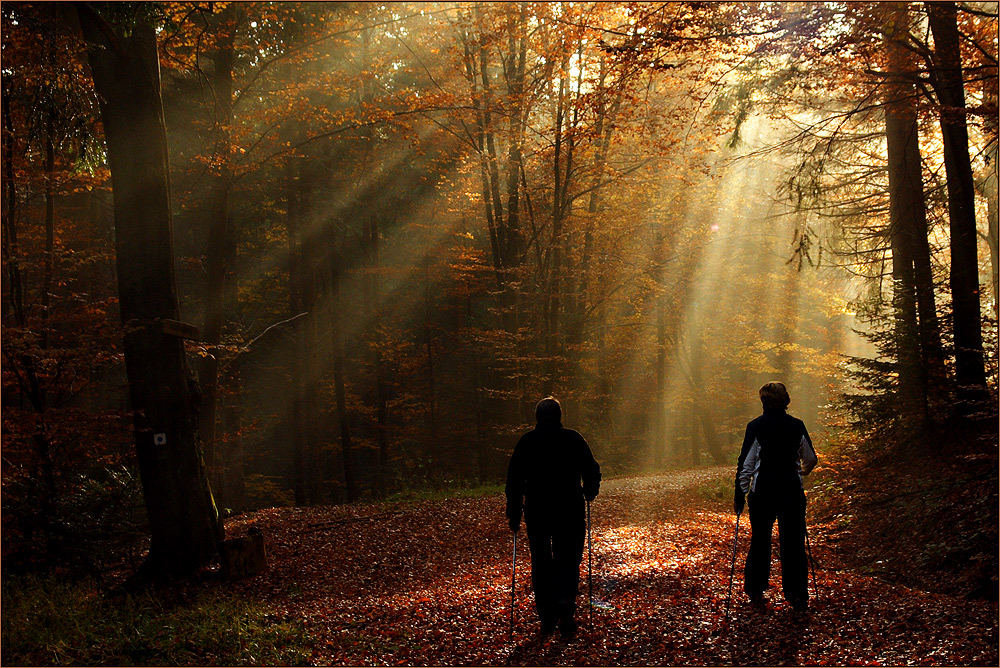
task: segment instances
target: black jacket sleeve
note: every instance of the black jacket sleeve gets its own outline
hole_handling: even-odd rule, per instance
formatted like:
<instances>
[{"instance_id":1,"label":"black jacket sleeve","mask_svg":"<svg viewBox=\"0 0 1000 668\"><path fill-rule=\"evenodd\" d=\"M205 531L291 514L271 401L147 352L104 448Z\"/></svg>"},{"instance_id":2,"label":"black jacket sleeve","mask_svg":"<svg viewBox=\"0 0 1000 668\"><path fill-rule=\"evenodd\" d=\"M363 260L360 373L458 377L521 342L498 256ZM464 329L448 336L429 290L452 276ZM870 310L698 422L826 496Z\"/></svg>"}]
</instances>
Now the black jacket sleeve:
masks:
<instances>
[{"instance_id":1,"label":"black jacket sleeve","mask_svg":"<svg viewBox=\"0 0 1000 668\"><path fill-rule=\"evenodd\" d=\"M514 449L509 462L505 491L506 499L506 515L510 522L520 522L523 509L523 500L525 484L524 455L522 446L523 436Z\"/></svg>"}]
</instances>

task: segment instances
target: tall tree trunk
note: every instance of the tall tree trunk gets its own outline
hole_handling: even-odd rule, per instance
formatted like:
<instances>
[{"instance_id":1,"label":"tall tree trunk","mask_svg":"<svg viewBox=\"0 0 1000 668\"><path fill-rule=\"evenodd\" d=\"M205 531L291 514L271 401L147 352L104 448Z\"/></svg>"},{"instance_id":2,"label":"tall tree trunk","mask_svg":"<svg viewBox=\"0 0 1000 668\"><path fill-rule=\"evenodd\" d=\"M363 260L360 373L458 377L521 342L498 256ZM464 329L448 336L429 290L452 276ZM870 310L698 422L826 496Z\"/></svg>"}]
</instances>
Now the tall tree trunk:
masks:
<instances>
[{"instance_id":1,"label":"tall tree trunk","mask_svg":"<svg viewBox=\"0 0 1000 668\"><path fill-rule=\"evenodd\" d=\"M433 444L438 441L438 418L437 414L435 364L432 328L432 308L430 270L431 257L429 252L425 252L424 260L424 341L426 353L426 363L428 390L428 406L427 417L429 442Z\"/></svg>"},{"instance_id":2,"label":"tall tree trunk","mask_svg":"<svg viewBox=\"0 0 1000 668\"><path fill-rule=\"evenodd\" d=\"M889 237L892 254L892 299L895 321L895 352L897 373L897 395L902 413L907 417L923 420L927 414L926 379L921 362L921 350L918 336L913 236L915 208L922 205L923 195L919 153L913 155L909 152L917 147L917 121L911 93L903 82L896 80L888 84L884 108L889 194ZM898 67L900 58L895 52L902 47L895 41L899 37L891 36L886 42L892 76L899 78L904 74ZM905 16L906 9L894 13L895 20L889 23L898 28Z\"/></svg>"},{"instance_id":3,"label":"tall tree trunk","mask_svg":"<svg viewBox=\"0 0 1000 668\"><path fill-rule=\"evenodd\" d=\"M229 203L231 180L229 160L230 152L229 127L232 121L233 65L232 33L223 36L213 56L214 68L210 81L214 97L213 132L214 136L213 163L218 171L211 173L207 208L208 216L208 242L206 254L205 312L201 338L209 349L207 354L200 358L199 379L202 395L200 422L200 435L213 488L216 492L219 505L224 508L233 505L222 482L226 477L217 436L217 412L219 389L219 360L226 301L226 284L232 271L228 265L227 241L231 237Z\"/></svg>"},{"instance_id":4,"label":"tall tree trunk","mask_svg":"<svg viewBox=\"0 0 1000 668\"><path fill-rule=\"evenodd\" d=\"M47 115L45 145L45 184L44 188L45 198L45 249L43 257L43 278L40 297L41 305L41 328L40 345L42 349L48 348L49 338L49 328L47 324L49 317L53 279L54 261L55 213L55 129L54 124L55 110L50 108Z\"/></svg>"},{"instance_id":5,"label":"tall tree trunk","mask_svg":"<svg viewBox=\"0 0 1000 668\"><path fill-rule=\"evenodd\" d=\"M896 311L898 362L901 366L899 382L900 400L913 413L929 419L930 398L946 379L940 330L936 309L923 184L916 102L917 69L914 54L904 43L909 38L910 15L907 6L890 5L888 23L891 27L886 40L887 58L890 78L887 84L885 108L890 206L890 240L893 250L894 306ZM897 248L900 255L897 267Z\"/></svg>"},{"instance_id":6,"label":"tall tree trunk","mask_svg":"<svg viewBox=\"0 0 1000 668\"><path fill-rule=\"evenodd\" d=\"M191 575L216 555L222 532L203 463L198 436L198 392L187 365L183 340L165 331L163 321L179 319L172 240L167 149L160 90L159 67L155 29L140 19L124 31L112 26L85 3L75 6L85 38L104 128L114 196L114 218L121 319L125 329L124 356L134 420L136 449L151 533L150 551L139 573L144 576Z\"/></svg>"},{"instance_id":7,"label":"tall tree trunk","mask_svg":"<svg viewBox=\"0 0 1000 668\"><path fill-rule=\"evenodd\" d=\"M480 165L481 193L491 246L491 256L493 263L495 279L499 288L503 289L506 281L502 270L504 253L499 236L497 216L503 212L494 212L493 202L490 195L491 189L488 164L486 153L485 104L479 92L476 52L470 43L467 33L463 36L464 60L466 70L466 76L470 84L472 101L476 112L476 119L474 139Z\"/></svg>"},{"instance_id":8,"label":"tall tree trunk","mask_svg":"<svg viewBox=\"0 0 1000 668\"><path fill-rule=\"evenodd\" d=\"M1000 121L996 115L988 115L984 120L985 134L988 139L987 147L984 151L985 167L977 185L986 202L988 224L986 238L990 255L991 279L992 280L994 317L1000 317L1000 252L1000 225L998 225L998 177L1000 177L1000 146L998 146L998 132ZM1000 93L1000 81L994 76L986 85L984 105L988 108L997 109Z\"/></svg>"},{"instance_id":9,"label":"tall tree trunk","mask_svg":"<svg viewBox=\"0 0 1000 668\"><path fill-rule=\"evenodd\" d=\"M500 180L492 110L492 91L491 78L489 74L486 43L481 36L479 47L479 72L483 94L482 113L482 125L486 151L485 156L490 198L492 203L493 215L497 233L497 245L501 256L496 262L497 267L509 267L510 263L506 253L509 247L508 234L509 227L505 221L500 186ZM482 34L482 21L480 5L476 4L475 9Z\"/></svg>"},{"instance_id":10,"label":"tall tree trunk","mask_svg":"<svg viewBox=\"0 0 1000 668\"><path fill-rule=\"evenodd\" d=\"M654 464L658 469L665 464L667 452L666 432L667 423L666 388L667 310L666 302L667 292L664 285L665 275L665 235L663 229L658 227L655 240L656 254L655 280L660 291L656 298L656 382L654 408Z\"/></svg>"},{"instance_id":11,"label":"tall tree trunk","mask_svg":"<svg viewBox=\"0 0 1000 668\"><path fill-rule=\"evenodd\" d=\"M995 139L989 154L991 158L988 167L988 173L984 179L981 187L987 202L988 232L986 238L988 244L990 255L991 276L994 300L993 305L995 318L1000 316L1000 270L1000 226L998 219L998 161L999 157L996 142Z\"/></svg>"},{"instance_id":12,"label":"tall tree trunk","mask_svg":"<svg viewBox=\"0 0 1000 668\"><path fill-rule=\"evenodd\" d=\"M288 418L288 426L292 452L293 480L293 493L296 506L304 506L310 502L307 473L307 436L304 421L304 384L305 364L301 355L305 333L301 317L295 323L295 349L290 362L290 376L289 381L291 406ZM286 176L286 219L288 246L289 312L293 319L304 312L304 272L302 252L302 231L301 172L300 165L293 161L288 164Z\"/></svg>"},{"instance_id":13,"label":"tall tree trunk","mask_svg":"<svg viewBox=\"0 0 1000 668\"><path fill-rule=\"evenodd\" d=\"M507 181L507 215L506 235L507 248L503 251L511 266L519 264L522 251L520 228L519 181L522 165L522 149L525 127L525 108L526 104L524 91L527 38L525 33L527 28L527 4L523 2L517 4L519 10L515 19L513 9L510 13L510 26L508 44L511 59L514 64L512 74L508 79L508 92L512 101L511 122L511 133L506 171Z\"/></svg>"},{"instance_id":14,"label":"tall tree trunk","mask_svg":"<svg viewBox=\"0 0 1000 668\"><path fill-rule=\"evenodd\" d=\"M565 199L564 192L566 185L562 172L565 166L567 181L570 164L563 164L564 123L566 114L566 79L565 74L569 69L569 55L563 42L558 91L555 102L554 148L552 161L553 179L553 195L552 208L548 292L544 314L546 329L545 347L548 360L548 367L543 390L544 394L551 394L559 373L558 359L561 354L560 339L560 329L563 229Z\"/></svg>"},{"instance_id":15,"label":"tall tree trunk","mask_svg":"<svg viewBox=\"0 0 1000 668\"><path fill-rule=\"evenodd\" d=\"M10 96L4 94L0 99L2 105L4 125L3 142L3 187L4 191L3 226L3 253L6 260L7 274L9 285L9 298L3 300L5 304L9 304L17 326L23 327L25 323L23 292L20 268L20 254L17 225L17 201L18 197L13 159L14 153L14 133L13 120L10 107Z\"/></svg>"},{"instance_id":16,"label":"tall tree trunk","mask_svg":"<svg viewBox=\"0 0 1000 668\"><path fill-rule=\"evenodd\" d=\"M953 304L953 326L955 349L955 374L958 396L957 410L961 414L969 414L984 408L988 398L980 317L981 313L973 178L969 149L964 87L956 6L954 2L925 2L934 43L932 81L940 103L940 120L944 146L950 231L951 265L950 281Z\"/></svg>"},{"instance_id":17,"label":"tall tree trunk","mask_svg":"<svg viewBox=\"0 0 1000 668\"><path fill-rule=\"evenodd\" d=\"M906 172L905 153L908 135L917 128L889 105L885 117L888 160L890 208L889 236L892 253L892 269L893 287L892 300L895 317L895 346L897 375L897 395L903 415L923 420L927 414L927 396L918 335L914 267L910 226L904 218L906 208L912 206L906 197L913 194L906 181L914 176Z\"/></svg>"},{"instance_id":18,"label":"tall tree trunk","mask_svg":"<svg viewBox=\"0 0 1000 668\"><path fill-rule=\"evenodd\" d=\"M336 410L340 436L342 463L346 497L349 503L358 499L358 489L349 416L346 401L345 368L345 357L343 336L341 324L344 310L341 301L341 270L339 257L335 252L331 258L331 299L331 343L333 358L333 376Z\"/></svg>"},{"instance_id":19,"label":"tall tree trunk","mask_svg":"<svg viewBox=\"0 0 1000 668\"><path fill-rule=\"evenodd\" d=\"M722 447L715 428L715 423L709 410L702 404L697 410L703 433L705 437L706 445L715 464L720 466L726 464L727 460L723 452Z\"/></svg>"},{"instance_id":20,"label":"tall tree trunk","mask_svg":"<svg viewBox=\"0 0 1000 668\"><path fill-rule=\"evenodd\" d=\"M365 320L368 324L367 339L370 351L370 359L374 375L375 386L376 440L378 447L378 462L376 474L376 493L379 498L386 498L388 491L388 475L389 449L387 428L388 414L387 382L385 376L385 366L382 353L380 269L379 226L374 213L368 212L366 216L363 233L365 270L364 308Z\"/></svg>"},{"instance_id":21,"label":"tall tree trunk","mask_svg":"<svg viewBox=\"0 0 1000 668\"><path fill-rule=\"evenodd\" d=\"M699 427L698 414L693 402L690 406L690 413L688 417L689 422L690 446L691 464L696 467L701 465L700 445L698 437Z\"/></svg>"}]
</instances>

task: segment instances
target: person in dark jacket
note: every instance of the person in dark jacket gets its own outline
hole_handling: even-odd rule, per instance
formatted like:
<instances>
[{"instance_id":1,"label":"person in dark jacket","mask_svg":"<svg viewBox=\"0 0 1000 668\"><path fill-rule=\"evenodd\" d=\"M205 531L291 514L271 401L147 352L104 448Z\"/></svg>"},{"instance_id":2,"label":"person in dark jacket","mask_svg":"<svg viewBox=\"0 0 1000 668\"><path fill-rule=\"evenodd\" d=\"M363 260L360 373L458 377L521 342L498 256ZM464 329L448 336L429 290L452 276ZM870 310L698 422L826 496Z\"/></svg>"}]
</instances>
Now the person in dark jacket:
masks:
<instances>
[{"instance_id":1,"label":"person in dark jacket","mask_svg":"<svg viewBox=\"0 0 1000 668\"><path fill-rule=\"evenodd\" d=\"M817 462L817 456L803 422L785 413L791 399L783 383L769 382L760 388L759 395L763 405L763 414L750 422L747 426L736 472L734 510L739 516L744 506L744 494L749 505L751 542L744 569L744 589L753 604L764 606L764 592L769 586L771 555L771 538L774 522L778 522L782 586L784 597L797 612L804 612L808 609L807 560L804 543L806 531L805 518L806 502L802 478L809 474Z\"/></svg>"},{"instance_id":2,"label":"person in dark jacket","mask_svg":"<svg viewBox=\"0 0 1000 668\"><path fill-rule=\"evenodd\" d=\"M600 467L585 439L576 431L562 427L560 403L548 396L536 405L536 427L522 436L516 445L510 459L506 484L506 513L512 532L518 532L523 511L528 536L535 606L545 634L553 632L557 625L564 637L572 636L577 627L574 618L586 529L586 503L598 495L601 477Z\"/></svg>"}]
</instances>

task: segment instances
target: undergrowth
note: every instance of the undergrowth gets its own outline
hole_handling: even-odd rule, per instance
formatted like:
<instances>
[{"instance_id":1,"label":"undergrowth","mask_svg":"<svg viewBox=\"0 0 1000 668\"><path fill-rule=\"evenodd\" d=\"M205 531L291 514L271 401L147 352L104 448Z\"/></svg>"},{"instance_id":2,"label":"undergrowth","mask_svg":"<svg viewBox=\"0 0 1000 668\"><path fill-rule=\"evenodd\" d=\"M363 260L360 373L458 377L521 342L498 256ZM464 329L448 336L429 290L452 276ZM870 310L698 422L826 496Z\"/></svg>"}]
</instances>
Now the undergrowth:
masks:
<instances>
[{"instance_id":1,"label":"undergrowth","mask_svg":"<svg viewBox=\"0 0 1000 668\"><path fill-rule=\"evenodd\" d=\"M309 654L307 635L300 623L279 620L265 612L264 606L208 586L189 596L152 593L104 596L92 582L69 583L50 576L5 577L2 589L2 665L21 665L304 665Z\"/></svg>"},{"instance_id":2,"label":"undergrowth","mask_svg":"<svg viewBox=\"0 0 1000 668\"><path fill-rule=\"evenodd\" d=\"M828 542L840 566L897 584L945 594L991 600L998 599L998 457L995 425L966 423L937 427L914 439L885 443L877 453L871 443L843 442L824 452L823 467L810 489L810 503L816 521L824 525Z\"/></svg>"}]
</instances>

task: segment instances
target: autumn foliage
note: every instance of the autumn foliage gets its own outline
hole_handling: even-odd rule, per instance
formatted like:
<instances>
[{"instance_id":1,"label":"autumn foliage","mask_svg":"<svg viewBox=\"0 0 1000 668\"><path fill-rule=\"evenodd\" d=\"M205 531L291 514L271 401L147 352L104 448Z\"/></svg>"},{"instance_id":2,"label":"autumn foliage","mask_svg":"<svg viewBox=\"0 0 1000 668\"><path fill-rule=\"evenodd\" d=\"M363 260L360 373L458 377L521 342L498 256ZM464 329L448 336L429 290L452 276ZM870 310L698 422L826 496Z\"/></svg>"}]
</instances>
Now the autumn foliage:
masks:
<instances>
[{"instance_id":1,"label":"autumn foliage","mask_svg":"<svg viewBox=\"0 0 1000 668\"><path fill-rule=\"evenodd\" d=\"M238 585L284 614L305 614L318 639L313 660L484 663L934 662L931 646L958 663L985 660L980 640L964 645L945 627L986 608L942 598L939 628L911 647L878 639L877 628L838 648L833 630L871 623L860 598L896 623L935 597L827 571L828 607L796 645L780 604L770 619L782 631L741 654L735 639L755 632L747 610L725 632L718 625L730 517L687 491L665 504L636 475L733 464L745 423L759 411L756 390L764 381L781 380L830 472L817 493L821 551L856 555L843 569L880 569L895 542L912 546L917 566L902 559L876 574L896 583L931 589L938 570L955 587L941 594L995 599L997 376L997 27L996 3L4 3L2 8L2 277L3 574L43 571L119 580L148 553L149 510L163 509L144 496L136 444L151 438L126 376L125 340L150 323L122 322L128 295L150 278L177 291L180 312L143 318L186 333L173 340L192 472L204 467L219 516L237 536L249 523L267 529L273 569L261 580ZM563 403L568 424L585 434L608 478L626 476L605 500L595 627L576 644L505 643L502 618L506 536L493 519L494 498L382 507L389 499L501 483L514 441L533 422L533 405L554 394ZM168 170L160 179L171 242L154 243L161 269L132 258L120 266L108 138L90 59L144 31L158 68L156 130L166 138ZM214 543L187 571L214 573ZM210 502L192 523L216 529ZM530 617L526 594L518 598L522 630Z\"/></svg>"}]
</instances>

